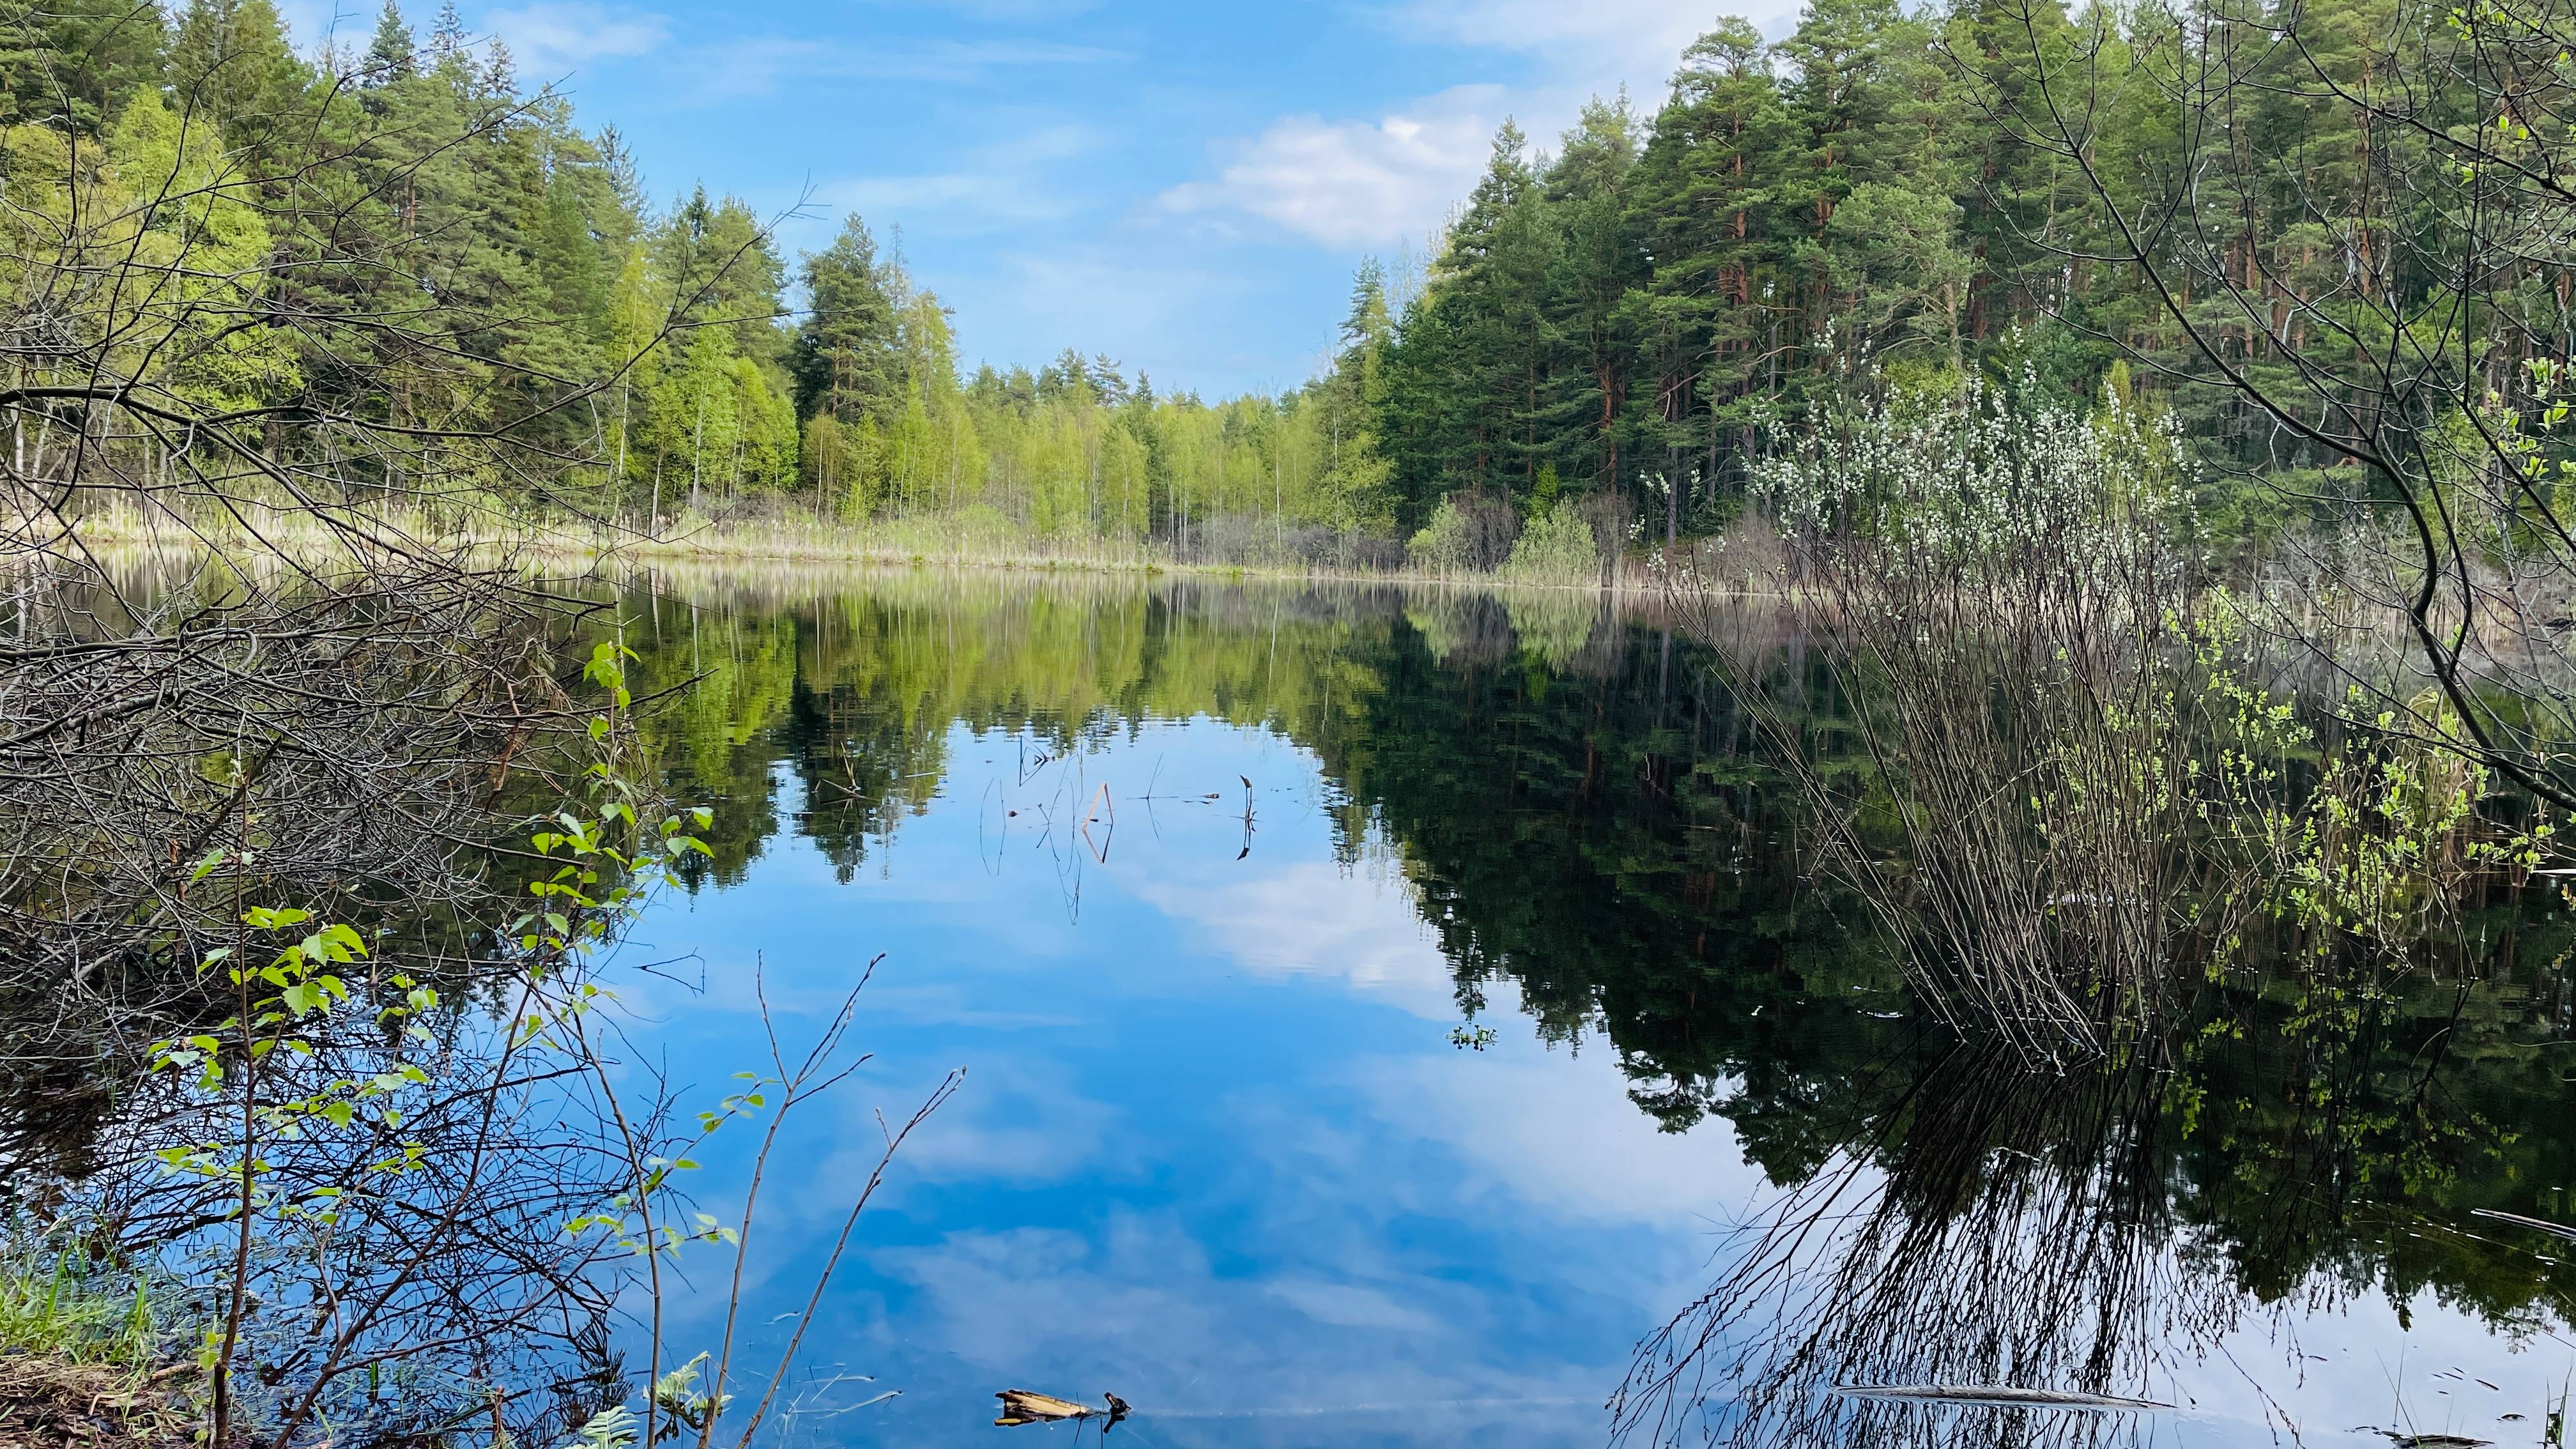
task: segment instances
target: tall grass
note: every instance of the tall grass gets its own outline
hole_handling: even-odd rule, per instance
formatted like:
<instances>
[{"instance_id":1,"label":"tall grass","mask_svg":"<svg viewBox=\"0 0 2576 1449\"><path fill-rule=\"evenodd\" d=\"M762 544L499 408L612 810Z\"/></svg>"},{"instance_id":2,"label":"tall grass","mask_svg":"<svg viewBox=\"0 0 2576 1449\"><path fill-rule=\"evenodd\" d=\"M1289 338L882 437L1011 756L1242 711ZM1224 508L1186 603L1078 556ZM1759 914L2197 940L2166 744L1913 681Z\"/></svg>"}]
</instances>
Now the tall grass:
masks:
<instances>
[{"instance_id":1,"label":"tall grass","mask_svg":"<svg viewBox=\"0 0 2576 1449\"><path fill-rule=\"evenodd\" d=\"M2188 580L2171 540L2170 446L2142 428L2061 411L2025 416L1991 397L1848 417L1782 443L1755 471L1754 492L1787 541L1783 587L1802 634L1819 645L1830 687L1847 703L1862 767L1822 758L1778 708L1769 715L1817 810L1830 857L1904 944L1930 1004L1954 1023L1999 1031L2041 1057L2099 1050L2119 1025L2154 1012L2176 956L2189 808L2166 635L2188 604ZM1684 589L1686 607L1713 634L1705 589ZM1772 667L1762 658L1730 650L1747 680Z\"/></svg>"},{"instance_id":2,"label":"tall grass","mask_svg":"<svg viewBox=\"0 0 2576 1449\"><path fill-rule=\"evenodd\" d=\"M1754 470L1754 499L1780 532L1779 594L1818 670L1733 637L1744 621L1729 589L1684 562L1668 579L1684 623L1719 649L1816 810L1825 864L1850 880L1900 944L1924 1003L1956 1029L2003 1036L2037 1058L2062 1061L2148 1038L2198 986L2241 965L2257 928L2307 980L2329 982L2421 960L2477 875L2528 872L2547 847L2545 821L2506 841L2480 813L2485 775L2388 716L2355 719L2345 701L2284 699L2270 687L2262 647L2229 597L2203 576L2179 437L2124 410L2023 409L1975 392L1842 416L1805 433L1779 435ZM1840 725L1816 731L1805 696L1820 688Z\"/></svg>"},{"instance_id":3,"label":"tall grass","mask_svg":"<svg viewBox=\"0 0 2576 1449\"><path fill-rule=\"evenodd\" d=\"M485 499L427 509L395 501L369 509L388 529L470 557L518 559L540 572L577 572L612 559L628 564L949 566L1020 570L1444 582L1513 589L1652 592L1640 564L1620 557L1615 534L1596 497L1561 503L1520 531L1516 514L1486 553L1398 542L1305 527L1274 540L1268 528L1201 528L1184 550L1170 540L1034 533L991 509L850 521L769 499L771 506L668 519L659 534L644 533L615 519L532 513ZM111 497L100 501L76 523L81 542L97 552L219 548L242 559L268 554L304 565L339 561L346 540L305 511L246 498L202 515Z\"/></svg>"},{"instance_id":4,"label":"tall grass","mask_svg":"<svg viewBox=\"0 0 2576 1449\"><path fill-rule=\"evenodd\" d=\"M138 1369L152 1365L164 1341L147 1283L139 1276L103 1270L76 1250L22 1243L0 1246L0 1351L28 1354L76 1364L96 1364Z\"/></svg>"}]
</instances>

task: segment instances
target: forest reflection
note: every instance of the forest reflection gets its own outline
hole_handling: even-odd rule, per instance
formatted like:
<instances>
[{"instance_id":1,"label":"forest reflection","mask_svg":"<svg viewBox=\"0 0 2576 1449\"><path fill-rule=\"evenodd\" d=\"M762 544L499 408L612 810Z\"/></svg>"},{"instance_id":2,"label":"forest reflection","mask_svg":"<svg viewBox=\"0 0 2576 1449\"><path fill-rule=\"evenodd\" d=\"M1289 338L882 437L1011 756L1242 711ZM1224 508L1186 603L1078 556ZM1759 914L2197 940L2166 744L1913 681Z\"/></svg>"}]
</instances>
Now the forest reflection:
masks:
<instances>
[{"instance_id":1,"label":"forest reflection","mask_svg":"<svg viewBox=\"0 0 2576 1449\"><path fill-rule=\"evenodd\" d=\"M1615 609L1596 596L906 571L870 576L665 577L624 595L624 629L648 688L677 689L650 725L677 794L717 807L698 889L734 884L775 841L802 838L852 879L940 789L960 727L1059 757L1127 737L1152 721L1205 718L1272 733L1318 760L1342 863L1391 848L1472 1021L1502 984L1547 1040L1615 1054L1636 1107L1672 1132L1720 1118L1777 1192L1717 1257L1725 1277L1644 1348L1614 1407L1622 1430L1661 1443L2121 1443L2144 1432L2140 1416L1925 1406L1820 1393L1831 1384L2017 1383L2148 1399L2173 1391L2171 1371L2222 1336L2265 1317L2381 1296L2401 1315L2425 1291L2509 1334L2564 1320L2573 1277L2534 1234L2473 1216L2479 1208L2566 1221L2576 1126L2561 1110L2571 1018L2566 912L2550 902L2496 898L2469 911L2452 970L2338 991L2265 979L2212 984L2171 1040L2078 1070L2042 1072L1944 1036L1915 1004L1892 952L1830 881L1812 876L1799 802L1711 661L1645 607ZM1840 702L1781 634L1772 686L1801 692L1802 745L1828 764L1852 743Z\"/></svg>"}]
</instances>

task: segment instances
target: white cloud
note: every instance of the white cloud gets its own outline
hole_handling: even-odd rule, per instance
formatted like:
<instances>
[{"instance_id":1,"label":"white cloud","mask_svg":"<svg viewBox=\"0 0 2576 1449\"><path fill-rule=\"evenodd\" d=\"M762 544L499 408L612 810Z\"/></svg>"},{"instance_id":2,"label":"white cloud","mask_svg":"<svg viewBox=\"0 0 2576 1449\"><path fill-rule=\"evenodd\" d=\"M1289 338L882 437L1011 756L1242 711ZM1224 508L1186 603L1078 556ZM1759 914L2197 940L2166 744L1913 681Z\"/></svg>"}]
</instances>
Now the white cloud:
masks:
<instances>
[{"instance_id":1,"label":"white cloud","mask_svg":"<svg viewBox=\"0 0 2576 1449\"><path fill-rule=\"evenodd\" d=\"M1233 882L1159 878L1139 885L1135 894L1169 917L1190 922L1201 938L1255 973L1277 977L1335 977L1425 1020L1454 1020L1458 1014L1453 977L1445 957L1418 917L1409 889L1392 879L1378 885L1347 877L1331 863L1308 861Z\"/></svg>"},{"instance_id":2,"label":"white cloud","mask_svg":"<svg viewBox=\"0 0 2576 1449\"><path fill-rule=\"evenodd\" d=\"M1066 164L1098 150L1104 138L1092 128L1074 123L1034 124L1013 133L1007 140L973 148L949 170L931 173L847 177L818 186L807 208L836 232L842 215L854 210L879 227L898 222L908 233L958 236L1007 231L1065 219L1082 207L1082 198L1062 185Z\"/></svg>"},{"instance_id":3,"label":"white cloud","mask_svg":"<svg viewBox=\"0 0 2576 1449\"><path fill-rule=\"evenodd\" d=\"M1373 120L1299 116L1280 118L1251 139L1220 145L1218 179L1184 184L1163 194L1163 205L1178 212L1228 212L1260 219L1330 247L1352 249L1423 240L1463 201L1488 157L1493 135L1506 115L1516 119L1538 148L1547 148L1573 123L1586 99L1626 88L1641 112L1657 108L1682 51L1713 23L1721 7L1660 0L1396 0L1374 16L1385 29L1413 42L1525 57L1533 73L1521 84L1459 86L1390 110ZM1789 0L1763 0L1749 15L1770 34L1784 31L1797 7Z\"/></svg>"},{"instance_id":4,"label":"white cloud","mask_svg":"<svg viewBox=\"0 0 2576 1449\"><path fill-rule=\"evenodd\" d=\"M1594 1438L1603 1383L1615 1378L1617 1365L1570 1363L1555 1346L1515 1341L1507 1303L1413 1262L1344 1263L1332 1254L1366 1247L1309 1218L1257 1225L1246 1244L1261 1253L1263 1272L1218 1266L1199 1231L1169 1215L1119 1210L1088 1234L1031 1229L955 1233L934 1246L872 1254L877 1271L915 1284L924 1296L906 1337L1011 1376L1041 1371L1072 1384L1113 1383L1181 1442L1314 1443L1319 1408L1355 1418L1323 1420L1347 1437L1354 1427L1400 1426L1407 1444L1582 1443ZM1181 1426L1201 1417L1227 1420L1223 1435L1190 1433Z\"/></svg>"},{"instance_id":5,"label":"white cloud","mask_svg":"<svg viewBox=\"0 0 2576 1449\"><path fill-rule=\"evenodd\" d=\"M594 60L644 55L658 48L669 35L669 18L656 13L612 9L588 0L535 0L531 4L489 11L484 18L485 28L510 45L522 74L539 83L550 82Z\"/></svg>"},{"instance_id":6,"label":"white cloud","mask_svg":"<svg viewBox=\"0 0 2576 1449\"><path fill-rule=\"evenodd\" d=\"M1120 1109L1085 1095L1070 1065L1058 1058L988 1051L972 1067L972 1090L962 1093L906 1143L890 1204L912 1193L914 1183L1004 1182L1022 1185L1096 1179L1136 1171L1139 1144L1118 1132ZM821 1182L862 1181L877 1159L878 1143L873 1114L924 1094L923 1080L935 1080L936 1063L922 1062L881 1068L864 1079L869 1090L850 1093L840 1105L839 1165L815 1176Z\"/></svg>"},{"instance_id":7,"label":"white cloud","mask_svg":"<svg viewBox=\"0 0 2576 1449\"><path fill-rule=\"evenodd\" d=\"M1002 39L907 41L874 38L862 43L801 36L754 36L706 48L691 63L701 102L767 92L787 80L895 80L955 84L975 80L996 69L1097 64L1128 59L1124 53L1103 48L1042 41Z\"/></svg>"},{"instance_id":8,"label":"white cloud","mask_svg":"<svg viewBox=\"0 0 2576 1449\"><path fill-rule=\"evenodd\" d=\"M1374 122L1305 116L1285 118L1236 148L1215 181L1187 183L1164 194L1164 206L1179 212L1237 211L1273 223L1328 246L1352 248L1419 240L1440 226L1450 208L1472 185L1490 150L1491 137L1506 110L1506 95L1499 86L1456 87Z\"/></svg>"},{"instance_id":9,"label":"white cloud","mask_svg":"<svg viewBox=\"0 0 2576 1449\"><path fill-rule=\"evenodd\" d=\"M1652 0L1403 0L1383 16L1390 26L1410 38L1465 47L1504 50L1539 57L1556 78L1610 89L1622 82L1659 90L1684 48L1706 30L1719 12L1716 7ZM1794 7L1772 0L1755 10L1786 13Z\"/></svg>"},{"instance_id":10,"label":"white cloud","mask_svg":"<svg viewBox=\"0 0 2576 1449\"><path fill-rule=\"evenodd\" d=\"M1404 1302L1383 1288L1359 1284L1335 1282L1315 1277L1282 1277L1265 1284L1267 1293L1318 1324L1335 1328L1392 1330L1420 1336L1432 1333L1438 1322L1422 1306Z\"/></svg>"},{"instance_id":11,"label":"white cloud","mask_svg":"<svg viewBox=\"0 0 2576 1449\"><path fill-rule=\"evenodd\" d=\"M1403 1123L1444 1145L1475 1173L1523 1203L1566 1220L1647 1224L1677 1230L1684 1242L1718 1223L1738 1220L1765 1190L1762 1170L1744 1160L1730 1124L1719 1118L1701 1123L1691 1134L1692 1151L1676 1151L1673 1139L1631 1101L1607 1054L1583 1058L1514 1040L1478 1055L1385 1061L1363 1073L1363 1085L1380 1105L1382 1120ZM1497 1023L1509 1022L1510 1005L1492 1001L1484 1016Z\"/></svg>"}]
</instances>

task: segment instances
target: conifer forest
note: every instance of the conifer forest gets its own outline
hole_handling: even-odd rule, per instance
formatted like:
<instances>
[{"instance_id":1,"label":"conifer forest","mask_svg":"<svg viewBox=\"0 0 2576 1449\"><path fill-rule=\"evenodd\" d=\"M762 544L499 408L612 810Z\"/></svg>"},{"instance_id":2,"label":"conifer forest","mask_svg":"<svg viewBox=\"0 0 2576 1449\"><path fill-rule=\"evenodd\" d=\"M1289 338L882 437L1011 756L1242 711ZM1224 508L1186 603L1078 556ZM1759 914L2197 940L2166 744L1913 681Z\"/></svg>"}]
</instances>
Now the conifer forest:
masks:
<instances>
[{"instance_id":1,"label":"conifer forest","mask_svg":"<svg viewBox=\"0 0 2576 1449\"><path fill-rule=\"evenodd\" d=\"M0 0L0 1449L847 1449L1093 1432L1165 1447L2562 1447L2576 1376L2576 853L2576 0L1818 0L1738 17L1639 0L1173 6L1158 0L439 4L320 15L308 0ZM1262 326L1300 337L1295 375L1258 386Z\"/></svg>"},{"instance_id":2,"label":"conifer forest","mask_svg":"<svg viewBox=\"0 0 2576 1449\"><path fill-rule=\"evenodd\" d=\"M384 10L365 49L299 56L262 0L174 10L83 0L11 19L5 89L20 227L118 210L126 231L209 260L252 310L212 346L153 353L147 379L222 404L508 436L514 454L469 476L503 506L648 519L786 505L842 522L972 512L1041 537L1113 537L1247 558L1318 530L1404 544L1450 499L1536 514L1579 496L1616 499L1630 534L1710 535L1739 511L1764 425L1864 397L1991 385L2028 399L2088 407L2104 393L2178 417L2221 475L2347 467L2316 369L2388 361L2346 335L2461 309L2469 372L2494 385L2564 341L2566 304L2545 252L2549 140L2486 134L2497 99L2554 94L2542 30L2501 38L2389 4L2301 12L2297 28L2185 12L1819 0L1778 40L1727 17L1676 59L1668 93L1597 98L1562 136L1502 127L1485 171L1437 236L1360 267L1326 367L1282 395L1212 398L1068 342L1045 366L963 366L946 306L914 283L884 234L902 218L849 216L821 251L785 255L767 217L710 177L655 195L615 127L519 80L506 47L472 40L458 17ZM407 347L343 348L326 334L358 317L402 318L422 288L437 299ZM2284 505L2212 482L2234 535L2277 528ZM2515 265L2450 266L2472 234L2508 245ZM369 457L337 481L399 488L403 464ZM134 204L172 193L202 198L155 214Z\"/></svg>"}]
</instances>

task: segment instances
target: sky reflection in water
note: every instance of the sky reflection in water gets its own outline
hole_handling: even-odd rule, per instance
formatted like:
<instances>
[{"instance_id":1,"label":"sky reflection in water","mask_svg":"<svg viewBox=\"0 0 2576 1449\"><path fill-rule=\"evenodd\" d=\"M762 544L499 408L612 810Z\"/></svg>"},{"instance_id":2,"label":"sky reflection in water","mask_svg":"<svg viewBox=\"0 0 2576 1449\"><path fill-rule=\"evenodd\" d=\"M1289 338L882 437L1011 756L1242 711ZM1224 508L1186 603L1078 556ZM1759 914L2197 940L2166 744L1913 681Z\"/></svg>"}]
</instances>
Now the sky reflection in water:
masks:
<instances>
[{"instance_id":1,"label":"sky reflection in water","mask_svg":"<svg viewBox=\"0 0 2576 1449\"><path fill-rule=\"evenodd\" d=\"M1639 1108L1610 1041L1542 1041L1509 982L1483 985L1484 1049L1452 1043L1463 1019L1455 973L1383 834L1336 851L1337 790L1313 752L1268 729L1203 717L1120 722L1043 765L1053 731L949 726L938 776L918 779L850 878L793 829L768 840L737 884L672 898L647 917L620 971L638 1042L700 1106L764 1063L755 970L791 1049L801 1047L878 952L855 1038L875 1059L787 1134L753 1234L748 1315L773 1353L878 1149L877 1109L898 1120L953 1065L968 1068L965 1091L913 1139L868 1215L807 1339L783 1443L991 1443L992 1392L1012 1386L1095 1400L1113 1390L1140 1410L1114 1434L1136 1444L1600 1444L1634 1343L1696 1298L1723 1267L1724 1229L1771 1195L1723 1115L1669 1132ZM2571 1354L2553 1333L2516 1346L2421 1290L2403 1332L2384 1296L2367 1289L2321 1311L2251 1316L2217 1345L2175 1347L2170 1380L2189 1410L2129 1425L2143 1443L2212 1444L2387 1443L2401 1386L2411 1429L2533 1443ZM714 1341L727 1262L701 1249L671 1340L685 1354ZM774 808L790 821L812 806L786 744L752 729L741 748L771 752ZM750 1133L707 1156L707 1205L735 1201ZM1061 1443L1063 1428L1010 1431Z\"/></svg>"}]
</instances>

